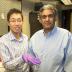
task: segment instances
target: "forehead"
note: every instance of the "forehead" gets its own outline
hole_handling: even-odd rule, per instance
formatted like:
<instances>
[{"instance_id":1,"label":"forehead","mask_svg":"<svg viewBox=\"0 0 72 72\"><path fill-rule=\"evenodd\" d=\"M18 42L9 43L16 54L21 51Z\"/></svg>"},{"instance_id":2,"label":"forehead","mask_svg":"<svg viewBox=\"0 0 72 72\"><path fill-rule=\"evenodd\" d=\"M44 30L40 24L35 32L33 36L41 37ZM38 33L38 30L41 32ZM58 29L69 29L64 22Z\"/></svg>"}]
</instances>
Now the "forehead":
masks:
<instances>
[{"instance_id":1,"label":"forehead","mask_svg":"<svg viewBox=\"0 0 72 72\"><path fill-rule=\"evenodd\" d=\"M41 14L41 15L45 15L54 14L52 9L45 9Z\"/></svg>"},{"instance_id":2,"label":"forehead","mask_svg":"<svg viewBox=\"0 0 72 72\"><path fill-rule=\"evenodd\" d=\"M10 15L10 19L12 19L23 18L20 16L22 15L18 13L14 13Z\"/></svg>"}]
</instances>

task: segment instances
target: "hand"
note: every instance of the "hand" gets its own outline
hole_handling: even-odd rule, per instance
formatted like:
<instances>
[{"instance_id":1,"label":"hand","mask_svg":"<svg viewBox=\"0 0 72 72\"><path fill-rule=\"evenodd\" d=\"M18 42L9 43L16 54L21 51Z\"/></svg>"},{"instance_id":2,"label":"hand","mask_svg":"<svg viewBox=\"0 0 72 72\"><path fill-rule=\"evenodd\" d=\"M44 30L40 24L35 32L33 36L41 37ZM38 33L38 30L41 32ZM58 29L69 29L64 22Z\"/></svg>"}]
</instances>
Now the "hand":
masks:
<instances>
[{"instance_id":1,"label":"hand","mask_svg":"<svg viewBox=\"0 0 72 72\"><path fill-rule=\"evenodd\" d=\"M27 64L28 62L28 61L35 65L42 63L40 61L40 59L38 59L29 54L24 54L23 53L22 58Z\"/></svg>"}]
</instances>

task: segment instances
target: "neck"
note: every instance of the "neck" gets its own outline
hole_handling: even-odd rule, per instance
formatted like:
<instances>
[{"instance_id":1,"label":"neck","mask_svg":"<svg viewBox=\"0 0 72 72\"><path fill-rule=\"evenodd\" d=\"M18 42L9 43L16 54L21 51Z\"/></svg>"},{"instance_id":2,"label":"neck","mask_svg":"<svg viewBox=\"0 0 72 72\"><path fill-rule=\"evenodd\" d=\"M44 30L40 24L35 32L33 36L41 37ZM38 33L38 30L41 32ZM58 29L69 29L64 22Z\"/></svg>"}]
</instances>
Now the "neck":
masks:
<instances>
[{"instance_id":1,"label":"neck","mask_svg":"<svg viewBox=\"0 0 72 72\"><path fill-rule=\"evenodd\" d=\"M46 35L48 36L48 33L52 31L53 29L54 28L50 29L44 29Z\"/></svg>"},{"instance_id":2,"label":"neck","mask_svg":"<svg viewBox=\"0 0 72 72\"><path fill-rule=\"evenodd\" d=\"M17 40L19 40L21 36L20 37L20 33L16 33L12 32L12 33Z\"/></svg>"}]
</instances>

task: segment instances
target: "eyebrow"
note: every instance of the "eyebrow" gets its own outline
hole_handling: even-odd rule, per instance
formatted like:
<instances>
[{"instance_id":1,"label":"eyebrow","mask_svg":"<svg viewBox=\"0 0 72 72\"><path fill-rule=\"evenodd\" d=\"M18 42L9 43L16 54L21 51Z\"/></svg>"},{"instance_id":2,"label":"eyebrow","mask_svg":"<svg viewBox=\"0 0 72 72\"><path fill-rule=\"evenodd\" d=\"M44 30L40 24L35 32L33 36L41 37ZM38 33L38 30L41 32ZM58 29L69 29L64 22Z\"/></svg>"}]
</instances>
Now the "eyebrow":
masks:
<instances>
[{"instance_id":1,"label":"eyebrow","mask_svg":"<svg viewBox=\"0 0 72 72\"><path fill-rule=\"evenodd\" d=\"M53 15L55 14L49 14L47 15L41 15L44 16Z\"/></svg>"},{"instance_id":2,"label":"eyebrow","mask_svg":"<svg viewBox=\"0 0 72 72\"><path fill-rule=\"evenodd\" d=\"M22 18L18 18L16 19L21 19ZM15 19L16 18L13 18L11 19Z\"/></svg>"}]
</instances>

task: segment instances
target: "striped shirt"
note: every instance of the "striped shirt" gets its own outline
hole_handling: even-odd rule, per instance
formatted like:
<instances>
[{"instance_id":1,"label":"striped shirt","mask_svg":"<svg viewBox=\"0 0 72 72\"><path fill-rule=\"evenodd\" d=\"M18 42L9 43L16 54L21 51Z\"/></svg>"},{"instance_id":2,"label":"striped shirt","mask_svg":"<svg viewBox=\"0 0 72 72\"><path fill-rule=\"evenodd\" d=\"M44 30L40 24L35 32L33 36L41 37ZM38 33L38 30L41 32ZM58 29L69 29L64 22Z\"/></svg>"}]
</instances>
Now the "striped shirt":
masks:
<instances>
[{"instance_id":1,"label":"striped shirt","mask_svg":"<svg viewBox=\"0 0 72 72\"><path fill-rule=\"evenodd\" d=\"M3 67L5 68L5 72L29 72L29 64L26 64L24 60L22 59L22 55L26 53L28 53L28 39L26 35L21 33L21 35L20 33L21 37L20 40L17 40L14 36L11 31L7 34L3 35L0 39L0 50L2 62Z\"/></svg>"}]
</instances>

